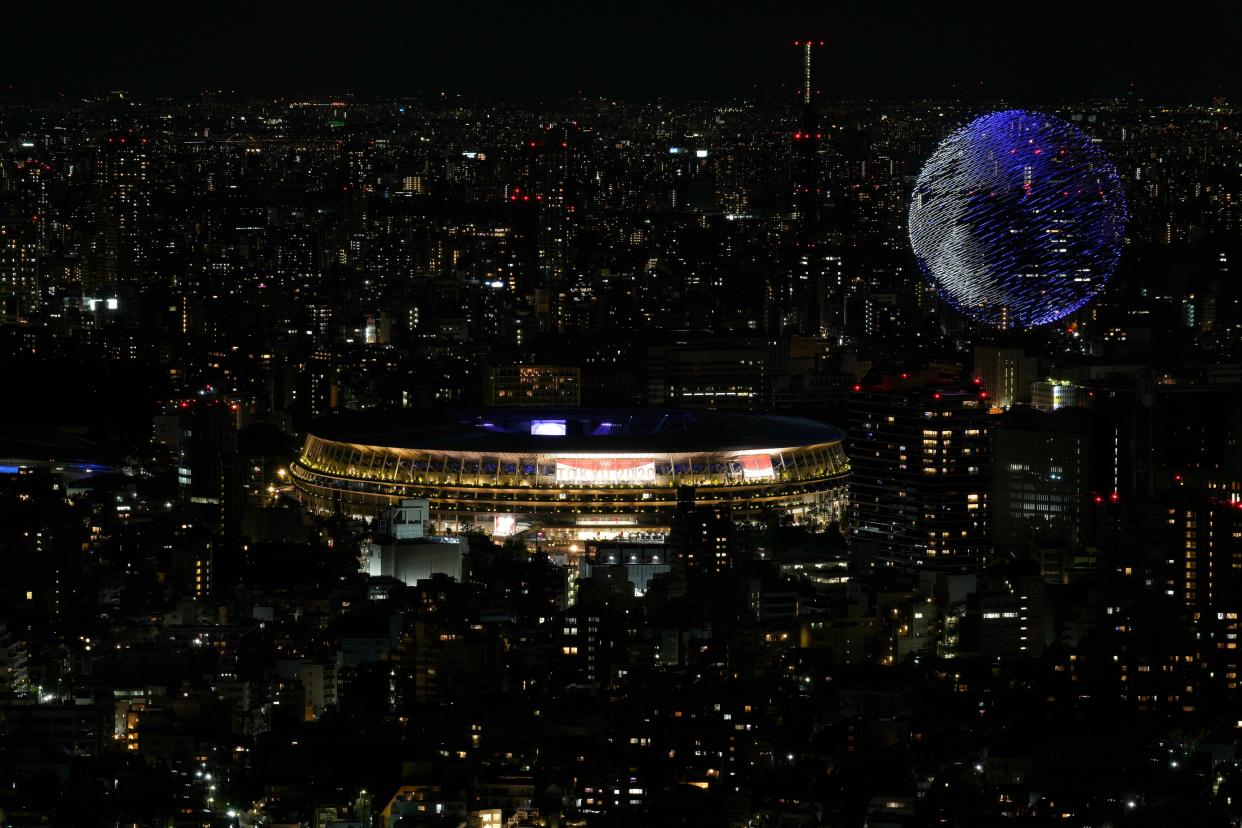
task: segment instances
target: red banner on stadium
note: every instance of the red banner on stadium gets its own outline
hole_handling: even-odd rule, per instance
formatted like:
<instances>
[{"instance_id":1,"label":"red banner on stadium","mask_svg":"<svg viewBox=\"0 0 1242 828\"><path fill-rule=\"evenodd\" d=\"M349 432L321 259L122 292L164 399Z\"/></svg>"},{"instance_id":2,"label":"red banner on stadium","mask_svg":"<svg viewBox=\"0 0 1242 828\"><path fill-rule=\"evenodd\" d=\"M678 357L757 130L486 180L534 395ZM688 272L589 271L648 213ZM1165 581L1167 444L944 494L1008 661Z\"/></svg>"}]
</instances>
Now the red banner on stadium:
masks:
<instances>
[{"instance_id":1,"label":"red banner on stadium","mask_svg":"<svg viewBox=\"0 0 1242 828\"><path fill-rule=\"evenodd\" d=\"M760 454L758 455L747 455L740 458L744 479L751 479L770 478L774 476L774 471L770 454Z\"/></svg>"}]
</instances>

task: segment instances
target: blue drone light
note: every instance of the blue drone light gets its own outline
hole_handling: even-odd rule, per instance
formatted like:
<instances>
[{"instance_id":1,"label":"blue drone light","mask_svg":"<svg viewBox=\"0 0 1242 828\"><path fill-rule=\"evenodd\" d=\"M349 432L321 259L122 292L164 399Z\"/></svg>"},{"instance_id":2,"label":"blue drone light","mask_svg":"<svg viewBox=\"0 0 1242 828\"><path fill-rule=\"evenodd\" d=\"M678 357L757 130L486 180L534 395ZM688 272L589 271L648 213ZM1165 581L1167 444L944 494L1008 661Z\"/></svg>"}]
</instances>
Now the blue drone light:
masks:
<instances>
[{"instance_id":1,"label":"blue drone light","mask_svg":"<svg viewBox=\"0 0 1242 828\"><path fill-rule=\"evenodd\" d=\"M1066 122L1042 114L1011 109L979 117L944 139L918 176L909 211L909 236L919 267L940 296L965 315L999 328L1039 326L1055 321L1077 310L1101 291L1115 269L1120 256L1127 213L1122 185L1108 157L1083 132Z\"/></svg>"}]
</instances>

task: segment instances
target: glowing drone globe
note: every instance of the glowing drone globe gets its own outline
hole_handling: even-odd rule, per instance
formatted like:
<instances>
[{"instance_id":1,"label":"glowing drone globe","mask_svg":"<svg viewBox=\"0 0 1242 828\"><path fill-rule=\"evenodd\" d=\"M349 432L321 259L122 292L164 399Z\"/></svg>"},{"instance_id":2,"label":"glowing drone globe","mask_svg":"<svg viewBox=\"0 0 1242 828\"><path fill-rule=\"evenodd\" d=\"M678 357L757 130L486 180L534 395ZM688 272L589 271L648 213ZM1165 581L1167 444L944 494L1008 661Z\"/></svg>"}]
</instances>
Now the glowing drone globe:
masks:
<instances>
[{"instance_id":1,"label":"glowing drone globe","mask_svg":"<svg viewBox=\"0 0 1242 828\"><path fill-rule=\"evenodd\" d=\"M1077 310L1102 290L1119 261L1127 215L1125 197L1116 171L1103 151L1079 129L1059 119L1033 112L1009 110L978 117L943 140L917 178L909 213L909 235L919 267L940 296L963 313L983 323L1003 328L1037 326L1055 321Z\"/></svg>"}]
</instances>

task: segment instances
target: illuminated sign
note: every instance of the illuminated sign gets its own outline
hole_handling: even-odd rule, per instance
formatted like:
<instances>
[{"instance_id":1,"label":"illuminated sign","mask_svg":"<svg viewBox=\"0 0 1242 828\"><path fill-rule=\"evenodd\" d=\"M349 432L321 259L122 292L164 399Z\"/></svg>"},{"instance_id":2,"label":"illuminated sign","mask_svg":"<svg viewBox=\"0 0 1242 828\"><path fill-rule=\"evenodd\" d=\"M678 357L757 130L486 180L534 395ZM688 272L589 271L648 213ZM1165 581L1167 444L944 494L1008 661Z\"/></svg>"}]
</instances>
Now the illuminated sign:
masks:
<instances>
[{"instance_id":1,"label":"illuminated sign","mask_svg":"<svg viewBox=\"0 0 1242 828\"><path fill-rule=\"evenodd\" d=\"M558 483L620 483L624 484L654 482L656 473L654 459L650 458L556 458L556 478Z\"/></svg>"},{"instance_id":2,"label":"illuminated sign","mask_svg":"<svg viewBox=\"0 0 1242 828\"><path fill-rule=\"evenodd\" d=\"M626 526L637 525L638 521L636 517L631 516L609 515L595 515L593 516L580 516L575 519L575 524L582 526Z\"/></svg>"},{"instance_id":3,"label":"illuminated sign","mask_svg":"<svg viewBox=\"0 0 1242 828\"><path fill-rule=\"evenodd\" d=\"M502 537L507 537L513 535L516 531L516 517L512 514L496 514L493 519L493 536Z\"/></svg>"},{"instance_id":4,"label":"illuminated sign","mask_svg":"<svg viewBox=\"0 0 1242 828\"><path fill-rule=\"evenodd\" d=\"M532 420L530 426L530 434L540 436L566 436L566 421L562 420Z\"/></svg>"},{"instance_id":5,"label":"illuminated sign","mask_svg":"<svg viewBox=\"0 0 1242 828\"><path fill-rule=\"evenodd\" d=\"M748 480L757 479L769 479L775 476L770 455L765 454L759 455L748 455L740 458L744 479Z\"/></svg>"}]
</instances>

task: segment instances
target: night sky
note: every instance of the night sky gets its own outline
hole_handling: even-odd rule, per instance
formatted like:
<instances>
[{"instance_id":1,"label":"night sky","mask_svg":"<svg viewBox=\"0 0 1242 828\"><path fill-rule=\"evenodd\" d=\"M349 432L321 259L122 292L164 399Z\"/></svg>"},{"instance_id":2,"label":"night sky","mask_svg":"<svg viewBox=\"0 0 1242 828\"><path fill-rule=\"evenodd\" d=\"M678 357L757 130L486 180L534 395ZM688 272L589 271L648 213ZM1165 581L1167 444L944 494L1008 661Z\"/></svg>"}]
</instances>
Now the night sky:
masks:
<instances>
[{"instance_id":1,"label":"night sky","mask_svg":"<svg viewBox=\"0 0 1242 828\"><path fill-rule=\"evenodd\" d=\"M795 36L824 38L826 67L818 82L828 97L966 97L1053 100L1128 93L1178 102L1242 92L1242 30L1236 5L1219 1L1162 5L1068 2L799 4L651 3L427 3L241 4L194 2L171 4L31 4L6 10L7 37L0 59L4 85L12 95L79 94L122 88L136 93L185 94L210 89L252 94L346 93L394 95L477 94L528 100L572 96L756 98L778 96Z\"/></svg>"}]
</instances>

